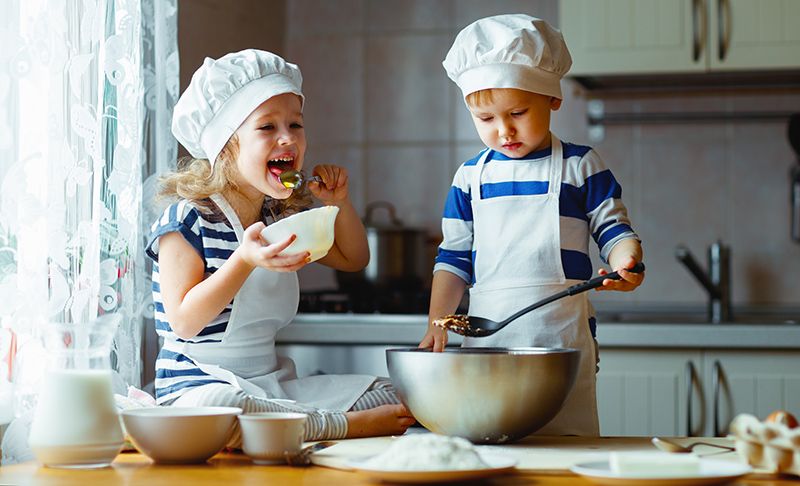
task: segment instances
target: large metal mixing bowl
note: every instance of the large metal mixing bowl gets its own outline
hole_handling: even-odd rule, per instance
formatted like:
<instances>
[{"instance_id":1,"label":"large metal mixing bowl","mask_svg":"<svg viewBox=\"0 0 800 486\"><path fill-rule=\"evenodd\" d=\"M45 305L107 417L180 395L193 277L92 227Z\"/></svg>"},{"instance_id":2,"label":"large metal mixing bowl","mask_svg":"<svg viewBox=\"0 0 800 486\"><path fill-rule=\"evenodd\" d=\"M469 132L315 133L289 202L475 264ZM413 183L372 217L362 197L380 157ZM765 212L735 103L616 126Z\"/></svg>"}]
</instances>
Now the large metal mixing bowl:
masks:
<instances>
[{"instance_id":1,"label":"large metal mixing bowl","mask_svg":"<svg viewBox=\"0 0 800 486\"><path fill-rule=\"evenodd\" d=\"M434 353L427 349L407 348L386 350L388 371L402 401L420 423L432 432L463 437L475 443L501 443L514 441L532 433L544 426L557 414L574 383L578 368L580 351L574 348L447 348L444 352Z\"/></svg>"}]
</instances>

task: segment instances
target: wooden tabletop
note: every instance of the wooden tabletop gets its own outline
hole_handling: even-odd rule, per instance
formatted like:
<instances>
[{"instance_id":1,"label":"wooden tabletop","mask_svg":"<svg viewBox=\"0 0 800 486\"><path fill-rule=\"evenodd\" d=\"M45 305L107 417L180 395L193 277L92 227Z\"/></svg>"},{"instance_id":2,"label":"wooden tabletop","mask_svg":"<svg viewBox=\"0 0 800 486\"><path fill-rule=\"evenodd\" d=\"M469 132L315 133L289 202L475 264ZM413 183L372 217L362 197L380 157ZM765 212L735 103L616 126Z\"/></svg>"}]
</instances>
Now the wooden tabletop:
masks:
<instances>
[{"instance_id":1,"label":"wooden tabletop","mask_svg":"<svg viewBox=\"0 0 800 486\"><path fill-rule=\"evenodd\" d=\"M198 465L158 465L139 453L123 453L118 456L111 467L94 470L71 470L46 468L32 462L0 467L0 485L30 485L34 486L55 485L61 486L78 485L84 486L101 485L166 485L173 486L182 484L203 485L240 485L266 486L275 485L287 486L296 485L376 485L366 477L356 473L315 466L303 468L294 468L286 466L258 466L253 464L246 455L231 453L219 453L207 463ZM577 476L517 473L494 478L480 484L513 486L526 484L547 485L587 485L591 483ZM757 486L799 486L800 479L791 477L773 478L762 476L750 476L730 484Z\"/></svg>"}]
</instances>

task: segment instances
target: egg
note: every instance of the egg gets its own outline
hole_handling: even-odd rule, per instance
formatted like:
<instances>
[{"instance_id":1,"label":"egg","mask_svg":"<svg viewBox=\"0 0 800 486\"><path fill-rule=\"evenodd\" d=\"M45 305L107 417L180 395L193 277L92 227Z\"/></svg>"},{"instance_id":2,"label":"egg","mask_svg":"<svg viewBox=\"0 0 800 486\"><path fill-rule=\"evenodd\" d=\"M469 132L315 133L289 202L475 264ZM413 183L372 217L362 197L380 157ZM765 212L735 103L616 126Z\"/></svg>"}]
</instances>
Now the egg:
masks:
<instances>
[{"instance_id":1,"label":"egg","mask_svg":"<svg viewBox=\"0 0 800 486\"><path fill-rule=\"evenodd\" d=\"M781 424L791 429L798 427L798 421L796 417L790 413L786 411L782 410L776 410L767 416L766 422Z\"/></svg>"}]
</instances>

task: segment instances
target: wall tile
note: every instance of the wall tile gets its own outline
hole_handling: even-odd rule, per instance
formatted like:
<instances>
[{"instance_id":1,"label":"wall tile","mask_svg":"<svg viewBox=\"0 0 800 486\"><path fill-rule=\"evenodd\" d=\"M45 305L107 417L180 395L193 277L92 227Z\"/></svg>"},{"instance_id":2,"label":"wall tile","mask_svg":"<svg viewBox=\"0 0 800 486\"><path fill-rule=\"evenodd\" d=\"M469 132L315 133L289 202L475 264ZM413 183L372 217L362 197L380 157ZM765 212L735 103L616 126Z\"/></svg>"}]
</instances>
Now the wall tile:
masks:
<instances>
[{"instance_id":1,"label":"wall tile","mask_svg":"<svg viewBox=\"0 0 800 486\"><path fill-rule=\"evenodd\" d=\"M309 138L318 143L349 143L364 141L364 37L331 37L322 42L317 38L303 38L288 42L289 60L298 64L302 70L304 81L304 94L307 101L304 111L305 125Z\"/></svg>"},{"instance_id":2,"label":"wall tile","mask_svg":"<svg viewBox=\"0 0 800 486\"><path fill-rule=\"evenodd\" d=\"M369 142L400 142L441 141L448 140L450 135L448 81L441 68L441 62L449 45L448 35L398 35L394 36L372 36L367 49L367 134Z\"/></svg>"},{"instance_id":3,"label":"wall tile","mask_svg":"<svg viewBox=\"0 0 800 486\"><path fill-rule=\"evenodd\" d=\"M404 0L400 2L388 2L384 0L366 0L367 31L383 33L394 31L423 30L447 30L450 26L450 20L452 16L452 2L448 0Z\"/></svg>"},{"instance_id":4,"label":"wall tile","mask_svg":"<svg viewBox=\"0 0 800 486\"><path fill-rule=\"evenodd\" d=\"M730 240L728 220L729 177L725 161L725 132L723 127L705 126L700 136L696 126L668 126L642 127L638 147L641 166L641 212L636 223L637 231L642 238L649 271L648 284L637 291L641 300L705 303L706 295L686 269L675 259L674 252L677 244L686 244L701 264L705 265L705 252L707 245L719 238Z\"/></svg>"},{"instance_id":5,"label":"wall tile","mask_svg":"<svg viewBox=\"0 0 800 486\"><path fill-rule=\"evenodd\" d=\"M798 277L800 273L800 244L791 241L789 230L790 213L789 200L790 195L789 170L796 161L788 144L772 142L781 140L785 136L786 128L784 123L744 123L734 126L731 147L732 195L731 202L733 210L731 248L734 301L758 304L789 304L798 302Z\"/></svg>"},{"instance_id":6,"label":"wall tile","mask_svg":"<svg viewBox=\"0 0 800 486\"><path fill-rule=\"evenodd\" d=\"M399 216L407 226L425 227L432 233L439 231L441 214L452 176L449 171L450 149L446 146L375 146L369 148L367 152L368 171L366 196L368 202L379 200L391 201L395 206Z\"/></svg>"},{"instance_id":7,"label":"wall tile","mask_svg":"<svg viewBox=\"0 0 800 486\"><path fill-rule=\"evenodd\" d=\"M365 9L364 0L292 0L287 2L288 13L287 17L288 21L287 35L290 40L297 37L324 36L334 34L352 35L363 31Z\"/></svg>"},{"instance_id":8,"label":"wall tile","mask_svg":"<svg viewBox=\"0 0 800 486\"><path fill-rule=\"evenodd\" d=\"M455 0L454 27L458 30L480 18L502 14L521 13L544 19L554 25L558 26L558 11L557 2L550 0L494 0L490 1L480 0Z\"/></svg>"}]
</instances>

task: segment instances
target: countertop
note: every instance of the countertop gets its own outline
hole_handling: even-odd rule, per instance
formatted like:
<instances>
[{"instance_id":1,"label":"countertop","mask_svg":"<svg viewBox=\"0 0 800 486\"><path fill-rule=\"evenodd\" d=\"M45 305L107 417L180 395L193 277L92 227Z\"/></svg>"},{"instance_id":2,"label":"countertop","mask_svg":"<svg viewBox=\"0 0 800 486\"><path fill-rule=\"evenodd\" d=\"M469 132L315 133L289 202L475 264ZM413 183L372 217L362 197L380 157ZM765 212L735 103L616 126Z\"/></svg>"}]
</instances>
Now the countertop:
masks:
<instances>
[{"instance_id":1,"label":"countertop","mask_svg":"<svg viewBox=\"0 0 800 486\"><path fill-rule=\"evenodd\" d=\"M762 349L800 349L800 326L794 321L779 323L766 319L750 319L746 323L726 324L712 324L681 321L650 322L631 320L624 322L598 322L597 337L601 348L628 347L645 348ZM278 344L368 344L416 346L424 335L427 324L427 315L361 314L321 314L298 314L293 323L280 331L278 337ZM462 338L451 333L449 343L460 344Z\"/></svg>"},{"instance_id":2,"label":"countertop","mask_svg":"<svg viewBox=\"0 0 800 486\"><path fill-rule=\"evenodd\" d=\"M93 470L75 470L46 468L30 462L0 468L0 484L44 486L55 485L132 485L145 484L149 486L185 484L202 485L327 485L375 485L359 473L317 466L294 468L286 466L256 466L242 453L219 453L206 463L191 465L158 465L139 453L123 453L118 456L111 467ZM567 472L555 474L519 470L508 475L498 476L480 484L515 485L529 484L562 486L591 484L586 480ZM756 472L730 484L758 486L784 486L797 485L798 481L790 476L778 477ZM624 440L647 442L648 438L629 438Z\"/></svg>"}]
</instances>

